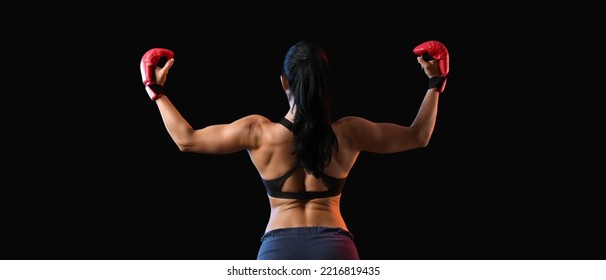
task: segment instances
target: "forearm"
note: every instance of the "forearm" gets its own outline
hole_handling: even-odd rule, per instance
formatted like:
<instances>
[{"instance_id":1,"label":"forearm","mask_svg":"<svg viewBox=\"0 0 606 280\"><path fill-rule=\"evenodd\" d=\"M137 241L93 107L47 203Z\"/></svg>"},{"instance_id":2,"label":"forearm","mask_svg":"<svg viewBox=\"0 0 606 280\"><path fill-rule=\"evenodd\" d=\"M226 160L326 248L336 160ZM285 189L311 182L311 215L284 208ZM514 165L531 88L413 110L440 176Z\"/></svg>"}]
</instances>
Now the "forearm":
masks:
<instances>
[{"instance_id":1,"label":"forearm","mask_svg":"<svg viewBox=\"0 0 606 280\"><path fill-rule=\"evenodd\" d=\"M192 127L189 123L181 114L172 103L167 96L165 95L155 101L157 105L166 128L170 136L180 149L185 146L187 146L191 139L194 131Z\"/></svg>"},{"instance_id":2,"label":"forearm","mask_svg":"<svg viewBox=\"0 0 606 280\"><path fill-rule=\"evenodd\" d=\"M418 134L418 138L422 140L419 140L426 145L429 141L433 132L437 116L439 94L440 94L436 88L432 88L427 90L427 91L415 118L410 127L416 129Z\"/></svg>"}]
</instances>

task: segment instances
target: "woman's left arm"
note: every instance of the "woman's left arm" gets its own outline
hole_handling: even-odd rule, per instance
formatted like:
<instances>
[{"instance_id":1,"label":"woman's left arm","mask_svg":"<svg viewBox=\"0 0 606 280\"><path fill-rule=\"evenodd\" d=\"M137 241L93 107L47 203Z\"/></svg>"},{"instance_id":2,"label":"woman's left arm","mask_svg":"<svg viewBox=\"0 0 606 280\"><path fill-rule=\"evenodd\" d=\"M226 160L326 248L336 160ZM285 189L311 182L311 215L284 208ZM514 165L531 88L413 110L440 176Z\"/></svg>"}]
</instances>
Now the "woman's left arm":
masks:
<instances>
[{"instance_id":1,"label":"woman's left arm","mask_svg":"<svg viewBox=\"0 0 606 280\"><path fill-rule=\"evenodd\" d=\"M182 115L170 100L168 96L164 94L159 94L152 98L156 103L166 128L170 136L181 151L186 152L217 154L222 154L231 153L247 149L255 149L258 145L260 123L268 121L265 117L258 115L250 115L239 119L229 124L224 124L212 125L199 129L194 129L190 124ZM155 66L153 70L154 82L161 87L163 86L166 81L168 73L174 62L174 58L170 58L163 67Z\"/></svg>"},{"instance_id":2,"label":"woman's left arm","mask_svg":"<svg viewBox=\"0 0 606 280\"><path fill-rule=\"evenodd\" d=\"M231 153L247 149L253 149L257 146L258 140L258 125L267 118L259 115L250 115L239 119L229 124L222 124L212 125L199 129L194 129L175 107L166 95L164 95L156 101L165 126L170 136L181 151L186 152L217 154Z\"/></svg>"}]
</instances>

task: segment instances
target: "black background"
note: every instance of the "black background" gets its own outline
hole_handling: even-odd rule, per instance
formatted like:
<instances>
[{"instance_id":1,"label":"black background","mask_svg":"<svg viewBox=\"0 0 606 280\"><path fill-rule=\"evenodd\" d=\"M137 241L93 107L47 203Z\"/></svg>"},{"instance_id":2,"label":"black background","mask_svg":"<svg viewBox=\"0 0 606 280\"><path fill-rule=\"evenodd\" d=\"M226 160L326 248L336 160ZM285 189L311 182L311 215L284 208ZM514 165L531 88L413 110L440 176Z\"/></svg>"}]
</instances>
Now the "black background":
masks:
<instances>
[{"instance_id":1,"label":"black background","mask_svg":"<svg viewBox=\"0 0 606 280\"><path fill-rule=\"evenodd\" d=\"M12 44L17 64L6 67L19 75L10 81L21 89L5 98L7 124L5 150L7 186L3 196L3 259L255 259L270 210L261 180L245 151L226 155L181 154L166 132L156 107L144 91L139 70L140 57L150 48L161 47L174 50L176 60L165 85L172 101L194 128L231 121L249 114L260 114L277 121L288 108L278 79L285 51L299 40L310 40L325 49L331 62L334 92L334 119L353 114L376 122L412 123L428 83L411 50L425 40L439 40L449 47L451 70L446 91L441 95L435 132L427 148L389 155L362 153L351 172L342 197L342 213L356 241L362 259L603 259L603 230L598 229L604 206L597 186L604 181L591 179L601 168L585 162L586 157L599 159L602 150L585 150L595 140L596 126L581 127L576 120L577 95L564 91L566 74L555 75L564 68L565 56L554 49L536 57L537 46L568 42L556 34L559 26L507 24L512 17L499 17L489 13L443 17L417 8L404 11L381 8L352 7L338 11L322 9L251 12L239 5L237 9L204 9L177 13L171 7L120 13L106 7L90 8L61 19L45 19L33 30L17 34ZM517 14L518 20L532 17L526 14ZM595 111L583 110L583 117Z\"/></svg>"}]
</instances>

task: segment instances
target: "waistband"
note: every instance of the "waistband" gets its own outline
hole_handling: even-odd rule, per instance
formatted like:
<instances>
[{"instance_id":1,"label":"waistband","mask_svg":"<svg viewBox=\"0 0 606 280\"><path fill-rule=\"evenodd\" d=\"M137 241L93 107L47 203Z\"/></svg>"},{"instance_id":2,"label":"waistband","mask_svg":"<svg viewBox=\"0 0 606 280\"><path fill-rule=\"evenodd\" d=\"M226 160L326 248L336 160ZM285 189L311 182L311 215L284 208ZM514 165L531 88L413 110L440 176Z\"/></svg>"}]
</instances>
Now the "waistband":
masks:
<instances>
[{"instance_id":1,"label":"waistband","mask_svg":"<svg viewBox=\"0 0 606 280\"><path fill-rule=\"evenodd\" d=\"M265 233L261 238L281 236L302 236L325 235L343 235L348 237L353 240L353 234L345 229L328 227L315 226L313 227L300 227L282 228L271 230Z\"/></svg>"}]
</instances>

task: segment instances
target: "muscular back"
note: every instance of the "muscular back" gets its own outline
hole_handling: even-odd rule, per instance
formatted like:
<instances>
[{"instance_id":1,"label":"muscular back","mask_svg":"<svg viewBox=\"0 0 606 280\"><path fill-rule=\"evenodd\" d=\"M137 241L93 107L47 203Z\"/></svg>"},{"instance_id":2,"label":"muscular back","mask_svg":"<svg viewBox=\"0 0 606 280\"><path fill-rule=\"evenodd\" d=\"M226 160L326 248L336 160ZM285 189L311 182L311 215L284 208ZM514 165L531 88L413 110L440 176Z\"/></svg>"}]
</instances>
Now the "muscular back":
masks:
<instances>
[{"instance_id":1,"label":"muscular back","mask_svg":"<svg viewBox=\"0 0 606 280\"><path fill-rule=\"evenodd\" d=\"M297 165L297 159L293 152L293 134L285 126L270 121L260 115L251 129L256 148L247 150L261 177L268 180L280 177ZM322 226L347 228L341 216L339 207L340 195L325 198L305 199L292 199L276 198L268 196L271 209L271 215L267 230L285 227L308 226ZM359 152L349 146L349 141L343 131L345 122L341 121L333 124L333 129L339 142L339 150L334 154L332 159L324 171L325 175L336 178L346 178ZM301 168L296 170L285 180L281 190L285 192L297 193L302 192L318 192L327 191L329 187L324 179L316 178Z\"/></svg>"}]
</instances>

